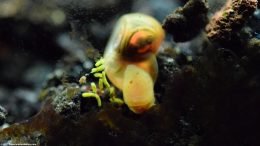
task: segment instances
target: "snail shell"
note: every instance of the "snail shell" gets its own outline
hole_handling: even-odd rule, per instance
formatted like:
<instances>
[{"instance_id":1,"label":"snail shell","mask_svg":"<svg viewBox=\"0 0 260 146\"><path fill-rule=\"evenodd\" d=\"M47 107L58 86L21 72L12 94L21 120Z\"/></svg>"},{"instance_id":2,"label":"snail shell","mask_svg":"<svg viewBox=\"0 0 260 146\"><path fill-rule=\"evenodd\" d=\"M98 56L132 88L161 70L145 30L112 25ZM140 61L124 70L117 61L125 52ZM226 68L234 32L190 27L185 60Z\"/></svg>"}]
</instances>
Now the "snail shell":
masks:
<instances>
[{"instance_id":1,"label":"snail shell","mask_svg":"<svg viewBox=\"0 0 260 146\"><path fill-rule=\"evenodd\" d=\"M117 23L113 32L105 49L104 58L105 67L105 71L108 77L113 84L118 88L122 90L124 95L125 100L125 95L129 94L124 92L133 91L133 89L125 90L126 70L128 70L128 74L129 76L132 68L134 72L141 72L140 70L136 69L136 67L142 70L150 77L152 82L150 82L153 87L155 81L157 77L158 71L158 67L156 59L156 55L158 51L160 44L164 38L164 32L160 23L156 20L150 16L138 13L134 13L130 14L127 14L121 17ZM127 69L129 65L134 65L135 67L130 67L130 69ZM154 103L154 99L150 100ZM142 75L146 76L143 72ZM129 100L126 101L127 105ZM153 89L151 87L152 93ZM148 79L147 77L144 78Z\"/></svg>"}]
</instances>

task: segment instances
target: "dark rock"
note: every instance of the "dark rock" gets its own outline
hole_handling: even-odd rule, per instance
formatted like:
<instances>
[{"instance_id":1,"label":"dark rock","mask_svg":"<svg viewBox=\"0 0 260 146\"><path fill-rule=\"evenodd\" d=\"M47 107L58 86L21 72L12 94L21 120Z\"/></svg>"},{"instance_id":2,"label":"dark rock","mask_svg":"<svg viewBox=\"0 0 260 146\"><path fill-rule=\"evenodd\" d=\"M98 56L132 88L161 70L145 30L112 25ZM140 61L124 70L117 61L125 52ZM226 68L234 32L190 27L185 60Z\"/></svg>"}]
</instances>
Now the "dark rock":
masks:
<instances>
[{"instance_id":1,"label":"dark rock","mask_svg":"<svg viewBox=\"0 0 260 146\"><path fill-rule=\"evenodd\" d=\"M197 36L200 32L205 26L208 20L207 18L207 14L208 10L207 3L205 0L189 0L184 6L184 7L179 8L176 10L171 14L166 17L163 23L163 27L168 33L172 34L173 40L176 42L181 42L188 41Z\"/></svg>"}]
</instances>

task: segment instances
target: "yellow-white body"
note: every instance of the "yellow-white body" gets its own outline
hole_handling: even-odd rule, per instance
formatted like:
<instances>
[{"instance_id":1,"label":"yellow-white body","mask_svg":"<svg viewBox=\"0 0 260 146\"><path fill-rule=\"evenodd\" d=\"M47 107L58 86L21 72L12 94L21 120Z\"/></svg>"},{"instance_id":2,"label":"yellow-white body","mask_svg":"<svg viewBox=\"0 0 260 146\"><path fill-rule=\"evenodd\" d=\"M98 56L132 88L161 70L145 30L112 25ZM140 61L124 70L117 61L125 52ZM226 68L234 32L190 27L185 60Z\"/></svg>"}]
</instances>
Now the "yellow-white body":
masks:
<instances>
[{"instance_id":1,"label":"yellow-white body","mask_svg":"<svg viewBox=\"0 0 260 146\"><path fill-rule=\"evenodd\" d=\"M156 54L159 47L164 37L164 32L159 22L150 16L138 13L133 13L131 14L127 14L121 17L117 23L108 43L105 49L104 60L105 70L106 74L111 82L118 88L123 91L124 99L125 102L132 111L136 113L141 113L147 110L155 104L155 100L153 88L155 82L157 77L158 71L158 67L156 59Z\"/></svg>"}]
</instances>

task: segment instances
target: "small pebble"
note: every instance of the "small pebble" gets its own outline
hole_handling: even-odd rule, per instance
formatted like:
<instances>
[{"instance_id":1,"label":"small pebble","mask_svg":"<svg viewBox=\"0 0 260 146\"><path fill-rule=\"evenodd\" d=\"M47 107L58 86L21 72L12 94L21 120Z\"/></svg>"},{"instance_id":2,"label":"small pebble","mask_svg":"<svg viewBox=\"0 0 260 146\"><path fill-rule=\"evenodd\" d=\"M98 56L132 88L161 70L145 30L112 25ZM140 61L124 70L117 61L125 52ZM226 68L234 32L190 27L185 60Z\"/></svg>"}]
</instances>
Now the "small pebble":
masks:
<instances>
[{"instance_id":1,"label":"small pebble","mask_svg":"<svg viewBox=\"0 0 260 146\"><path fill-rule=\"evenodd\" d=\"M254 17L257 17L255 18L260 19L260 9L257 9L254 13Z\"/></svg>"},{"instance_id":2,"label":"small pebble","mask_svg":"<svg viewBox=\"0 0 260 146\"><path fill-rule=\"evenodd\" d=\"M5 122L7 114L7 112L5 108L1 106L0 107L0 126L2 126Z\"/></svg>"}]
</instances>

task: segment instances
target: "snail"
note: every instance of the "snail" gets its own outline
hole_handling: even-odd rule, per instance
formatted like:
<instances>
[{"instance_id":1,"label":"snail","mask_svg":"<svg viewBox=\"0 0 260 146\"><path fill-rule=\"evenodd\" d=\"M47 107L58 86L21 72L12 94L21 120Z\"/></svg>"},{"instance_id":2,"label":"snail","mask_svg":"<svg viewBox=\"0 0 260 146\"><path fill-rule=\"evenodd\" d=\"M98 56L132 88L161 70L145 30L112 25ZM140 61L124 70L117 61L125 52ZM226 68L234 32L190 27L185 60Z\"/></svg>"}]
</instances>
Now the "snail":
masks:
<instances>
[{"instance_id":1,"label":"snail","mask_svg":"<svg viewBox=\"0 0 260 146\"><path fill-rule=\"evenodd\" d=\"M138 13L130 13L122 16L118 21L109 40L105 49L104 58L105 73L111 82L119 89L123 91L123 98L125 102L129 109L136 113L142 113L150 108L155 104L155 100L153 88L157 77L158 71L158 67L156 59L156 55L159 47L165 35L161 25L158 21L151 17L147 15Z\"/></svg>"}]
</instances>

